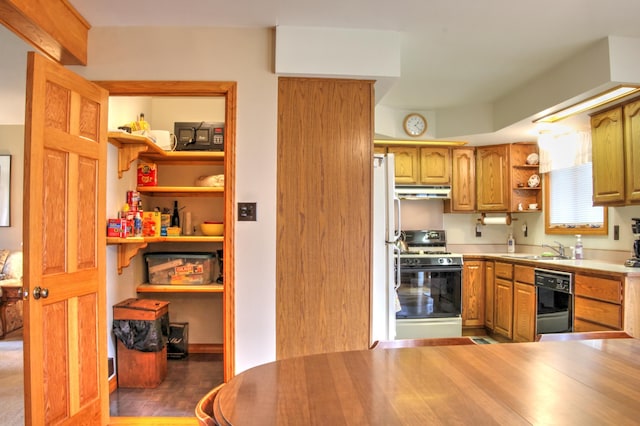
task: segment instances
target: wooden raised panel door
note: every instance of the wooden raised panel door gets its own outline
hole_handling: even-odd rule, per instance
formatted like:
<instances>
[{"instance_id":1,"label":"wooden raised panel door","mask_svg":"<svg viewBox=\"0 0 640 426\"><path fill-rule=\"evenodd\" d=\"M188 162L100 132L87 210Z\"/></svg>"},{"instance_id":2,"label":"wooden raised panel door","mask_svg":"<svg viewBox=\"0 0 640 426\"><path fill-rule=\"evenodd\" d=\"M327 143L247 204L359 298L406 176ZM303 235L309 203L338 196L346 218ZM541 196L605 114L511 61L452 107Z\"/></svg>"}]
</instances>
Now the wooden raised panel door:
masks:
<instances>
[{"instance_id":1,"label":"wooden raised panel door","mask_svg":"<svg viewBox=\"0 0 640 426\"><path fill-rule=\"evenodd\" d=\"M500 278L496 278L495 281L494 332L498 333L510 339L511 339L513 335L512 331L513 315L513 282L511 281Z\"/></svg>"},{"instance_id":2,"label":"wooden raised panel door","mask_svg":"<svg viewBox=\"0 0 640 426\"><path fill-rule=\"evenodd\" d=\"M508 144L486 147L478 147L476 151L476 167L477 211L507 211L509 207L509 195L510 191L509 182L509 169Z\"/></svg>"},{"instance_id":3,"label":"wooden raised panel door","mask_svg":"<svg viewBox=\"0 0 640 426\"><path fill-rule=\"evenodd\" d=\"M488 329L493 330L494 328L494 315L495 293L495 269L493 261L486 261L485 264L485 325Z\"/></svg>"},{"instance_id":4,"label":"wooden raised panel door","mask_svg":"<svg viewBox=\"0 0 640 426\"><path fill-rule=\"evenodd\" d=\"M514 315L513 340L517 342L534 342L535 334L536 296L535 287L534 285L518 282L514 282Z\"/></svg>"},{"instance_id":5,"label":"wooden raised panel door","mask_svg":"<svg viewBox=\"0 0 640 426\"><path fill-rule=\"evenodd\" d=\"M622 112L622 108L618 107L595 115L591 117L592 147L593 187L593 198L594 204L618 204L623 203L625 198L624 175L624 150Z\"/></svg>"},{"instance_id":6,"label":"wooden raised panel door","mask_svg":"<svg viewBox=\"0 0 640 426\"><path fill-rule=\"evenodd\" d=\"M394 154L395 174L395 184L417 184L419 177L419 164L418 147L389 147L387 152Z\"/></svg>"},{"instance_id":7,"label":"wooden raised panel door","mask_svg":"<svg viewBox=\"0 0 640 426\"><path fill-rule=\"evenodd\" d=\"M419 162L420 166L419 181L422 184L432 185L445 184L450 184L451 180L451 163L450 148L429 148L420 148L420 157Z\"/></svg>"},{"instance_id":8,"label":"wooden raised panel door","mask_svg":"<svg viewBox=\"0 0 640 426\"><path fill-rule=\"evenodd\" d=\"M463 326L484 326L485 322L485 318L484 263L483 261L468 261L464 263L463 270L462 308L462 316Z\"/></svg>"},{"instance_id":9,"label":"wooden raised panel door","mask_svg":"<svg viewBox=\"0 0 640 426\"><path fill-rule=\"evenodd\" d=\"M276 256L276 359L312 354L369 348L370 327L370 295L372 279L372 251L371 230L372 226L373 82L352 80L280 78L278 90L278 118Z\"/></svg>"},{"instance_id":10,"label":"wooden raised panel door","mask_svg":"<svg viewBox=\"0 0 640 426\"><path fill-rule=\"evenodd\" d=\"M108 93L57 64L31 51L28 56L25 135L24 262L24 288L29 294L24 306L25 400L25 425L72 424L108 424L109 418L105 269L106 238L105 233L105 202Z\"/></svg>"},{"instance_id":11,"label":"wooden raised panel door","mask_svg":"<svg viewBox=\"0 0 640 426\"><path fill-rule=\"evenodd\" d=\"M626 189L625 198L628 203L636 203L640 202L640 110L640 100L625 105L624 110L624 127L625 165L625 187Z\"/></svg>"},{"instance_id":12,"label":"wooden raised panel door","mask_svg":"<svg viewBox=\"0 0 640 426\"><path fill-rule=\"evenodd\" d=\"M450 206L449 210L455 212L474 211L476 208L476 195L475 148L456 148L452 150L452 181L451 200L445 200L445 204Z\"/></svg>"}]
</instances>

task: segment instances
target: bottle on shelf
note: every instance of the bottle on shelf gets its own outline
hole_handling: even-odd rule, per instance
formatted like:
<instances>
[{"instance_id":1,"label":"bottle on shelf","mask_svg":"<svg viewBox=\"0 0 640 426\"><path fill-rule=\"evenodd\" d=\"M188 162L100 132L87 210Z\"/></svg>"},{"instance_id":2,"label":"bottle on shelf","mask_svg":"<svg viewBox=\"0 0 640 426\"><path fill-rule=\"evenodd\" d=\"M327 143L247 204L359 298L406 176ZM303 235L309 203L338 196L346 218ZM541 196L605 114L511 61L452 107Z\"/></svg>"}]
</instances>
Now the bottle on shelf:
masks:
<instances>
[{"instance_id":1,"label":"bottle on shelf","mask_svg":"<svg viewBox=\"0 0 640 426\"><path fill-rule=\"evenodd\" d=\"M512 233L509 233L508 239L507 242L507 252L510 253L514 253L515 251L515 241Z\"/></svg>"},{"instance_id":2,"label":"bottle on shelf","mask_svg":"<svg viewBox=\"0 0 640 426\"><path fill-rule=\"evenodd\" d=\"M178 204L178 200L174 201L174 205L173 212L171 218L171 226L174 227L180 227L180 218Z\"/></svg>"},{"instance_id":3,"label":"bottle on shelf","mask_svg":"<svg viewBox=\"0 0 640 426\"><path fill-rule=\"evenodd\" d=\"M142 235L142 220L141 213L140 211L136 211L134 219L134 236L137 237L141 237Z\"/></svg>"},{"instance_id":4,"label":"bottle on shelf","mask_svg":"<svg viewBox=\"0 0 640 426\"><path fill-rule=\"evenodd\" d=\"M576 240L574 248L574 258L577 259L583 259L583 245L580 234L576 234Z\"/></svg>"}]
</instances>

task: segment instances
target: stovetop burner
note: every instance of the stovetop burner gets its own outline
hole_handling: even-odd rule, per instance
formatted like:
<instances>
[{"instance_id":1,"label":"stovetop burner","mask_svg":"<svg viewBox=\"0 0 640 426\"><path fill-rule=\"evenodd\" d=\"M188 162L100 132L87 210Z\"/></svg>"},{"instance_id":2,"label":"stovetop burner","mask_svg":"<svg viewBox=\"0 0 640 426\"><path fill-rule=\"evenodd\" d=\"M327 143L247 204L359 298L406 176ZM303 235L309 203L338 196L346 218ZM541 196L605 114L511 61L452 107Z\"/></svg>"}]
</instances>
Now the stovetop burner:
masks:
<instances>
[{"instance_id":1,"label":"stovetop burner","mask_svg":"<svg viewBox=\"0 0 640 426\"><path fill-rule=\"evenodd\" d=\"M446 243L446 234L444 230L408 230L402 232L403 238L409 250L400 254L401 261L400 264L416 266L433 264L437 265L448 264L461 264L462 255L454 254L447 250Z\"/></svg>"}]
</instances>

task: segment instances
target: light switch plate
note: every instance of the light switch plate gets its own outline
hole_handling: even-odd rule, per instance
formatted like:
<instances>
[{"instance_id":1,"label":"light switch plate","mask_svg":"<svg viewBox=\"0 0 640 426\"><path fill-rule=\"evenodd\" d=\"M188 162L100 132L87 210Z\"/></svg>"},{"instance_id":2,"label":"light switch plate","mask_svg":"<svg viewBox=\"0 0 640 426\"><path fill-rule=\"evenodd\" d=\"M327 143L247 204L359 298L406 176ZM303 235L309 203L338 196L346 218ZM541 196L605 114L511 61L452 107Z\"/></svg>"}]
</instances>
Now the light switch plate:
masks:
<instances>
[{"instance_id":1,"label":"light switch plate","mask_svg":"<svg viewBox=\"0 0 640 426\"><path fill-rule=\"evenodd\" d=\"M253 202L238 202L238 221L257 221L257 203Z\"/></svg>"}]
</instances>

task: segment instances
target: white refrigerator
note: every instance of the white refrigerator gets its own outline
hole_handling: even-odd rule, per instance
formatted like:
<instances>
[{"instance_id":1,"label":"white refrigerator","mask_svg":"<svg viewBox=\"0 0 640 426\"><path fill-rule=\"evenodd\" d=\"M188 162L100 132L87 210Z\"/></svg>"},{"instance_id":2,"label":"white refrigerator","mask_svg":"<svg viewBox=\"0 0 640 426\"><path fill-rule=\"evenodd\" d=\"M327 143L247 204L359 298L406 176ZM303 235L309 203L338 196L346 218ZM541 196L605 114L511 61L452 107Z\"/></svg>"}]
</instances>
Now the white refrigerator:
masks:
<instances>
[{"instance_id":1,"label":"white refrigerator","mask_svg":"<svg viewBox=\"0 0 640 426\"><path fill-rule=\"evenodd\" d=\"M400 201L395 194L395 186L394 159L393 154L375 154L373 161L373 234L372 238L373 244L372 275L373 279L371 301L371 344L378 340L394 340L396 333L396 309L397 305L396 282L400 282L394 267L396 253L399 253L396 243L400 235Z\"/></svg>"}]
</instances>

